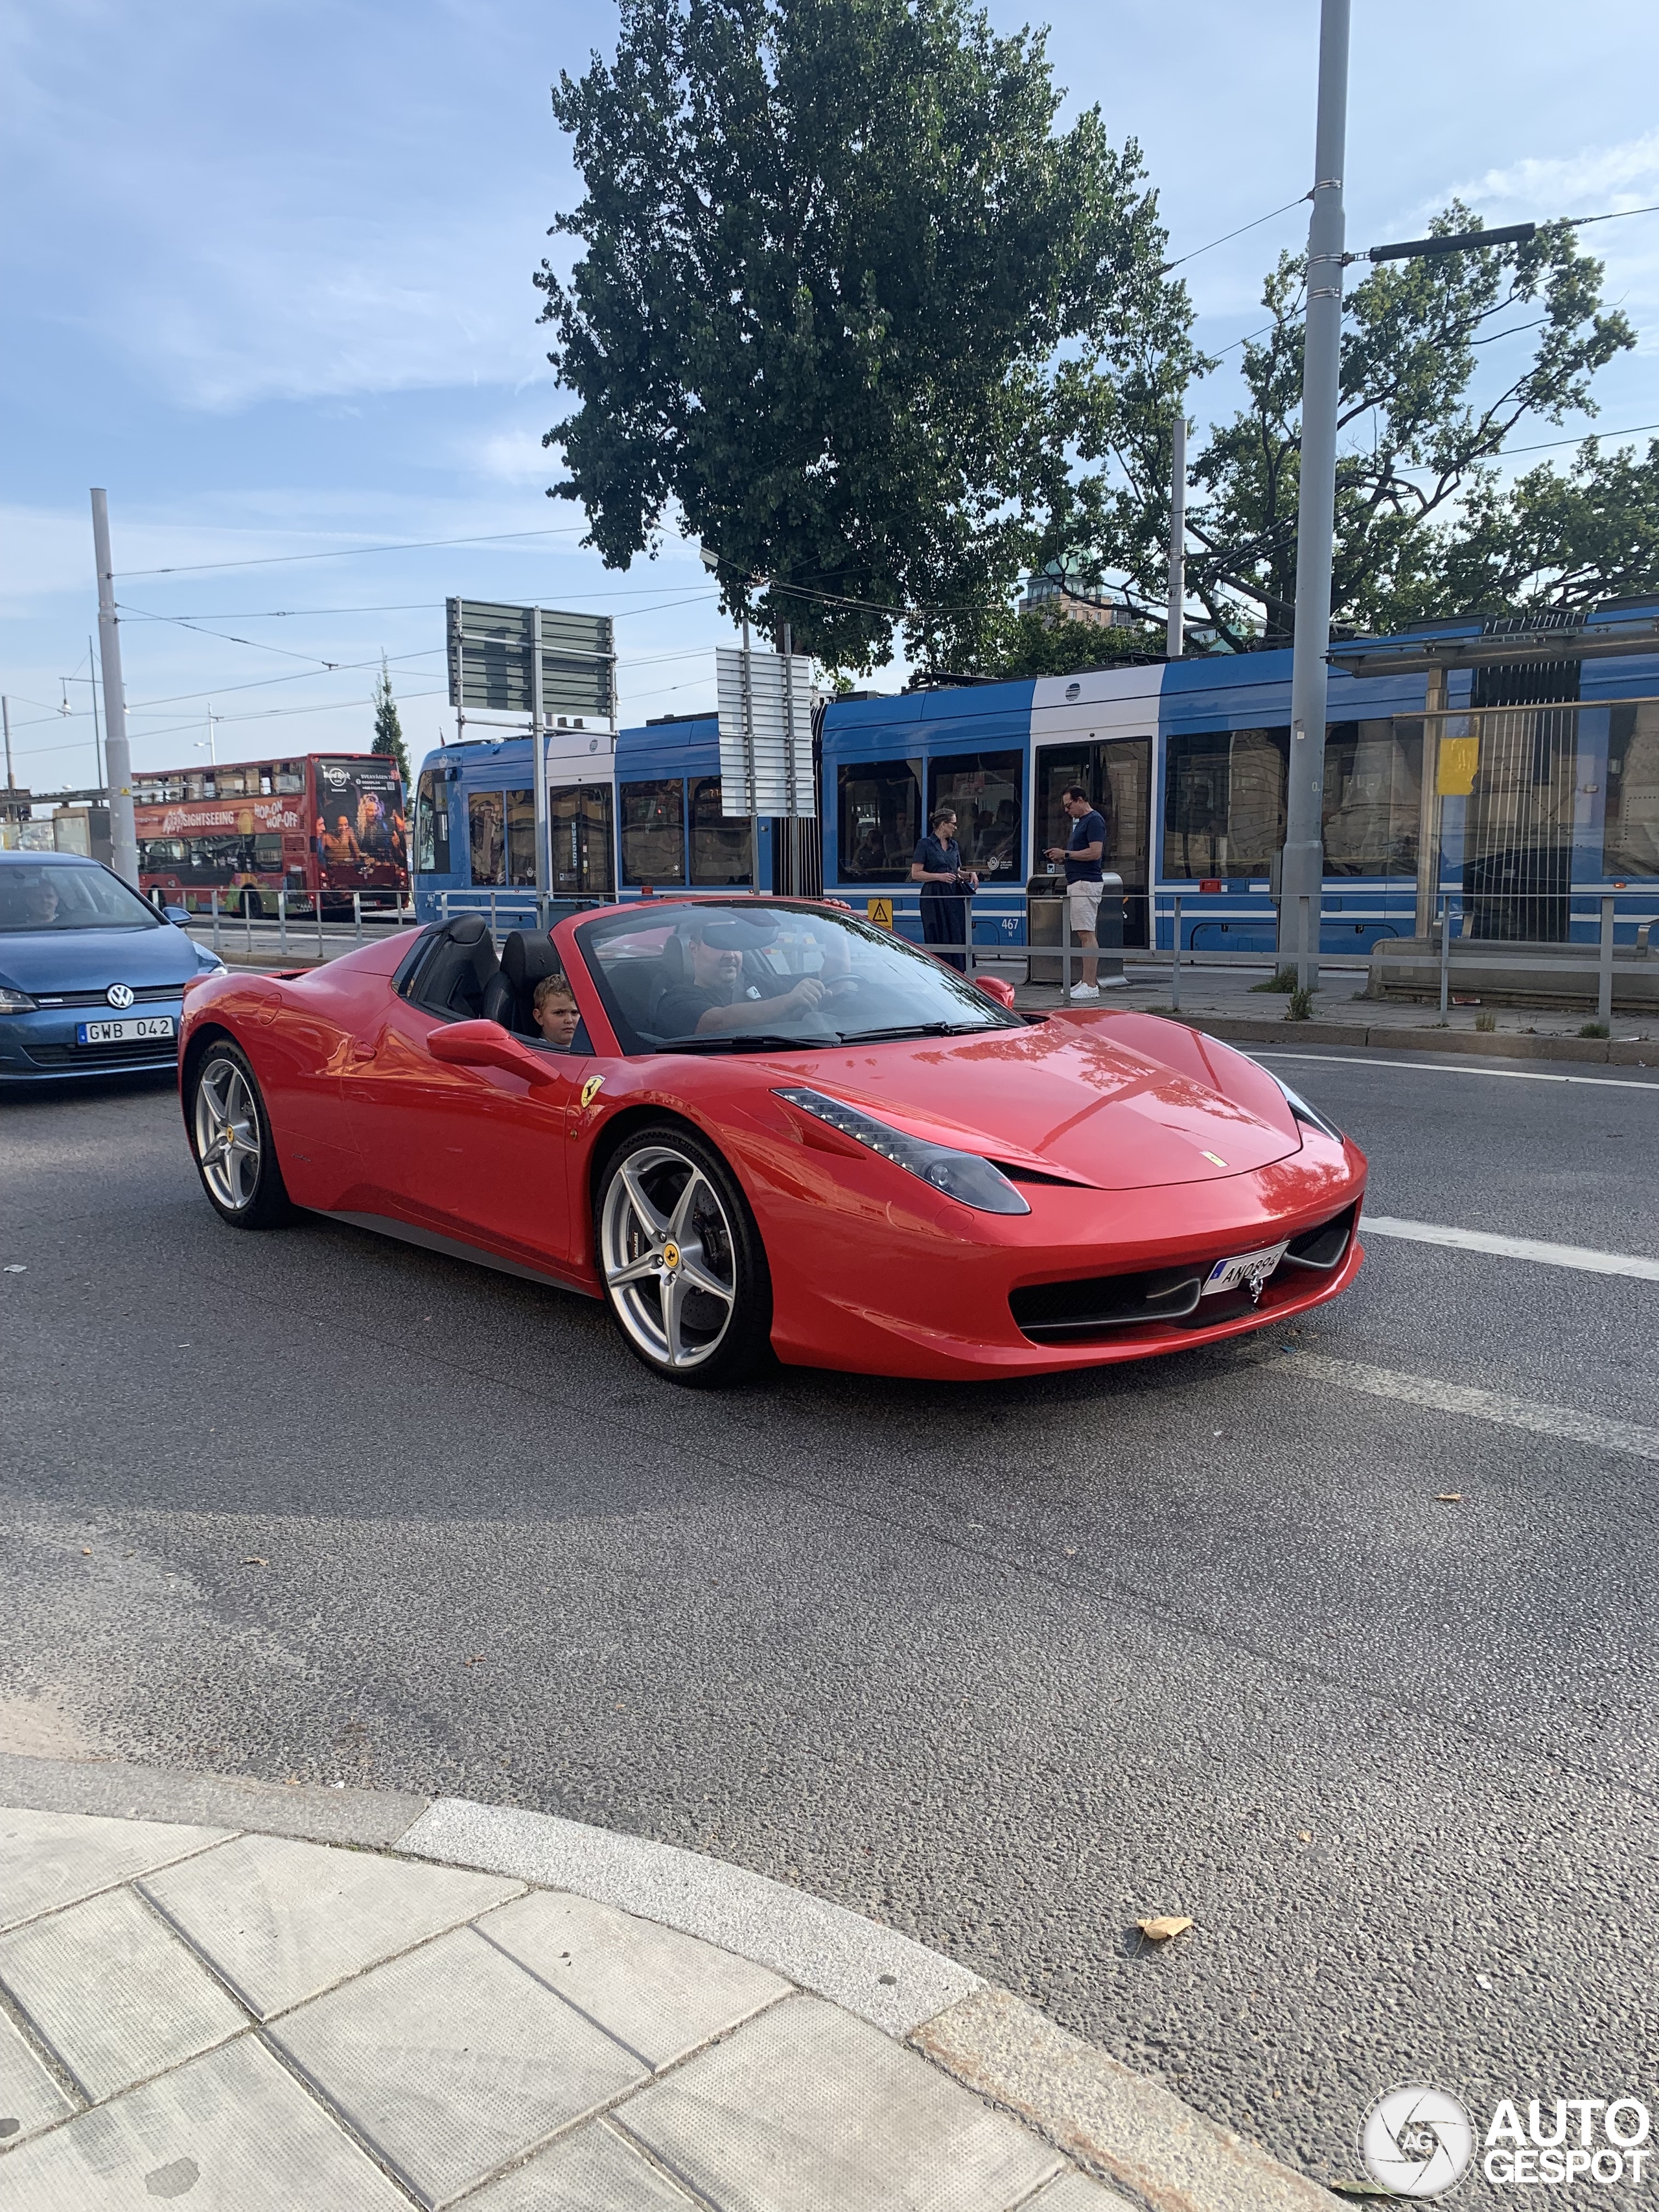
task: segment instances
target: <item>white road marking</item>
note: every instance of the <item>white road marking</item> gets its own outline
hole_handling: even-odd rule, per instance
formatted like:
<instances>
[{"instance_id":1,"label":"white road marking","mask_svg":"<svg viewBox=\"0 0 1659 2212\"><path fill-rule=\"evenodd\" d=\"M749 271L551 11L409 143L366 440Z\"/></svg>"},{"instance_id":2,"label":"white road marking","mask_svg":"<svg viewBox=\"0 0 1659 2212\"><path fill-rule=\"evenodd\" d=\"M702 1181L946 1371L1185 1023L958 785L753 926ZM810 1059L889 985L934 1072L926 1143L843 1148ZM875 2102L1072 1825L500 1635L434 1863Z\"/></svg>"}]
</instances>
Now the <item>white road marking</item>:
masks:
<instances>
[{"instance_id":1,"label":"white road marking","mask_svg":"<svg viewBox=\"0 0 1659 2212\"><path fill-rule=\"evenodd\" d=\"M1266 1048L1245 1055L1258 1060L1280 1059L1351 1066L1403 1068L1409 1072L1428 1072L1602 1087L1637 1088L1659 1094L1659 1082L1650 1083L1627 1079L1601 1079L1487 1066L1474 1066L1440 1061L1411 1062L1375 1059L1358 1048L1354 1054L1297 1053ZM1659 1066L1659 1043L1656 1043L1656 1065Z\"/></svg>"},{"instance_id":2,"label":"white road marking","mask_svg":"<svg viewBox=\"0 0 1659 2212\"><path fill-rule=\"evenodd\" d=\"M1432 1378L1304 1352L1285 1354L1283 1364L1296 1374L1343 1388L1638 1456L1659 1462L1659 1431L1492 1392L1440 1382Z\"/></svg>"},{"instance_id":3,"label":"white road marking","mask_svg":"<svg viewBox=\"0 0 1659 2212\"><path fill-rule=\"evenodd\" d=\"M1370 1235L1460 1249L1597 1273L1659 1282L1659 1260L1368 1213L1362 1216L1362 1237Z\"/></svg>"}]
</instances>

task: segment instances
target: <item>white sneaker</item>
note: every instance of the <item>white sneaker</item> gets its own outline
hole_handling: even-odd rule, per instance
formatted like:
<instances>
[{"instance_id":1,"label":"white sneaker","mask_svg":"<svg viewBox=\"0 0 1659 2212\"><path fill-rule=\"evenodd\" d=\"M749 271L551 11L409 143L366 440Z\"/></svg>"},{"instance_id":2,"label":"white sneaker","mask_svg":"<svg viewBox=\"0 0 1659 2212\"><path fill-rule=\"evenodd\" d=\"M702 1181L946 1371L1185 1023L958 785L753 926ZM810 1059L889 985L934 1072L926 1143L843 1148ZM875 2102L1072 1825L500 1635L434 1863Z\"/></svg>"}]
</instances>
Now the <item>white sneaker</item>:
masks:
<instances>
[{"instance_id":1,"label":"white sneaker","mask_svg":"<svg viewBox=\"0 0 1659 2212\"><path fill-rule=\"evenodd\" d=\"M1068 995L1073 1000L1097 999L1100 995L1098 987L1094 985L1079 984L1071 988Z\"/></svg>"}]
</instances>

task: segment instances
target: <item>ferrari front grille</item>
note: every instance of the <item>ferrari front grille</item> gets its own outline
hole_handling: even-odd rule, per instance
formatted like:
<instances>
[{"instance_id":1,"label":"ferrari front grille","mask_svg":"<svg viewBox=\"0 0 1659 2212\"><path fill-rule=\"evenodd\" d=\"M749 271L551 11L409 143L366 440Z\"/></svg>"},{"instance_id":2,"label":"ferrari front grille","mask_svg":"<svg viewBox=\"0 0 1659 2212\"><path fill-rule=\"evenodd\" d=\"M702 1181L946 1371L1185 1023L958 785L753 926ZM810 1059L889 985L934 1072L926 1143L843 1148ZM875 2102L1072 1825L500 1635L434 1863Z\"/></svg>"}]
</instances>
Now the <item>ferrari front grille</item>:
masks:
<instances>
[{"instance_id":1,"label":"ferrari front grille","mask_svg":"<svg viewBox=\"0 0 1659 2212\"><path fill-rule=\"evenodd\" d=\"M1203 1283L1216 1263L1238 1249L1237 1244L1176 1267L1024 1286L1011 1292L1009 1303L1013 1319L1024 1335L1036 1342L1073 1340L1126 1328L1160 1325L1202 1328L1229 1320L1252 1306L1247 1292L1203 1298ZM1346 1253L1353 1228L1352 1206L1298 1235L1291 1242L1280 1265L1325 1273L1334 1271Z\"/></svg>"}]
</instances>

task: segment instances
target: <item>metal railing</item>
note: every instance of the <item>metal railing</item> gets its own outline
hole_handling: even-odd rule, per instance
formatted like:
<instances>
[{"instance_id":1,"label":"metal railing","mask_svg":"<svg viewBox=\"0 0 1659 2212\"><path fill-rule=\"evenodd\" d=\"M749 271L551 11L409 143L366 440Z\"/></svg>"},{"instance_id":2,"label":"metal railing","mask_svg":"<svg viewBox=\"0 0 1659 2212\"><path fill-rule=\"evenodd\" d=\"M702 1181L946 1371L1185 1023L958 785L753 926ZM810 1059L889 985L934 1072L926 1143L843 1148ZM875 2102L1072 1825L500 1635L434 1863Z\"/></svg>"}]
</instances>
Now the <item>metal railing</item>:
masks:
<instances>
[{"instance_id":1,"label":"metal railing","mask_svg":"<svg viewBox=\"0 0 1659 2212\"><path fill-rule=\"evenodd\" d=\"M290 949L290 927L302 918L293 911L294 905L313 908L316 934L317 960L325 960L325 933L331 925L325 909L331 898L343 901L348 893L289 892L285 887L275 893L277 911L275 919L279 955L286 957ZM226 933L240 920L243 926L245 957L252 958L255 950L254 932L256 921L262 929L270 927L272 918L262 910L257 915L245 896L238 912L228 912L221 904L219 890L213 890L207 916L197 909L191 920L210 923L213 951L224 953ZM366 917L362 891L349 893L351 902L350 924L354 947L366 942L365 924L392 928L408 927L414 920L414 908L394 893L390 906L380 903L382 894L368 893L371 903Z\"/></svg>"},{"instance_id":2,"label":"metal railing","mask_svg":"<svg viewBox=\"0 0 1659 2212\"><path fill-rule=\"evenodd\" d=\"M1443 886L1437 896L1431 941L1438 972L1440 1014L1448 1016L1457 968L1489 973L1496 968L1560 981L1595 973L1598 1022L1607 1026L1612 1019L1616 952L1620 950L1620 932L1627 929L1630 962L1654 960L1650 933L1659 915L1632 915L1613 892L1595 893L1581 890L1562 895L1568 905L1569 921L1593 922L1595 939L1567 938L1540 943L1503 935L1467 934L1472 908L1487 909L1503 895ZM1529 890L1510 895L1530 907L1536 905L1536 893Z\"/></svg>"}]
</instances>

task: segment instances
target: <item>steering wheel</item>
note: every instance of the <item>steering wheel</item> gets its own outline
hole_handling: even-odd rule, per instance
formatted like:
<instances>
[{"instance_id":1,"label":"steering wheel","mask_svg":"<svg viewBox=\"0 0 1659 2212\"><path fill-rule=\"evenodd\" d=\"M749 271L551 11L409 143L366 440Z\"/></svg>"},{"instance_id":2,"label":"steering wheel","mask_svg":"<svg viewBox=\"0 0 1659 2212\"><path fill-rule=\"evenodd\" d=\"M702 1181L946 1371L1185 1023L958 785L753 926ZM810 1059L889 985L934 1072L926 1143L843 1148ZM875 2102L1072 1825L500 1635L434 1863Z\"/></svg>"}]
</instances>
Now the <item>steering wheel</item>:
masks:
<instances>
[{"instance_id":1,"label":"steering wheel","mask_svg":"<svg viewBox=\"0 0 1659 2212\"><path fill-rule=\"evenodd\" d=\"M853 976L842 976L823 985L823 996L827 999L844 999L858 994L863 988L862 980Z\"/></svg>"}]
</instances>

